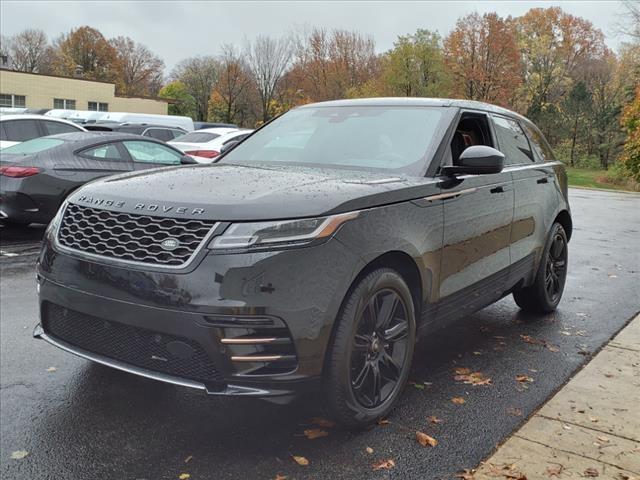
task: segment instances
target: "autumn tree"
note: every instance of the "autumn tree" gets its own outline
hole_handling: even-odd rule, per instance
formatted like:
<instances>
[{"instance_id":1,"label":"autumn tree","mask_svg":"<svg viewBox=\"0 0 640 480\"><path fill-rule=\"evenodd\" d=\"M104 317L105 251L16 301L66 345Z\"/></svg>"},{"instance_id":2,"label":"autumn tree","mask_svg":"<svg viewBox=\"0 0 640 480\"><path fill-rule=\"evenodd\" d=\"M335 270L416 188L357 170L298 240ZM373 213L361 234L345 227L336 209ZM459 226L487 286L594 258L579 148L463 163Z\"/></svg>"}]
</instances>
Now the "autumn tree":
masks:
<instances>
[{"instance_id":1,"label":"autumn tree","mask_svg":"<svg viewBox=\"0 0 640 480\"><path fill-rule=\"evenodd\" d=\"M625 168L636 182L640 182L640 83L636 88L634 99L629 104L625 106L621 120L622 126L626 134L626 138L624 148L624 153L622 158Z\"/></svg>"},{"instance_id":2,"label":"autumn tree","mask_svg":"<svg viewBox=\"0 0 640 480\"><path fill-rule=\"evenodd\" d=\"M35 29L27 29L6 40L7 45L6 49L7 53L11 59L13 68L21 71L39 73L46 73L51 63L52 50L49 44L47 36L44 31Z\"/></svg>"},{"instance_id":3,"label":"autumn tree","mask_svg":"<svg viewBox=\"0 0 640 480\"><path fill-rule=\"evenodd\" d=\"M393 49L387 52L382 58L382 78L386 91L389 95L412 97L447 96L449 79L445 70L440 35L420 28L415 34L398 37Z\"/></svg>"},{"instance_id":4,"label":"autumn tree","mask_svg":"<svg viewBox=\"0 0 640 480\"><path fill-rule=\"evenodd\" d=\"M109 42L116 52L116 86L120 94L136 96L153 96L157 94L162 85L164 66L164 62L150 51L147 47L127 37L121 37L112 38Z\"/></svg>"},{"instance_id":5,"label":"autumn tree","mask_svg":"<svg viewBox=\"0 0 640 480\"><path fill-rule=\"evenodd\" d=\"M210 96L219 76L219 63L215 57L209 56L198 56L182 60L174 69L172 76L175 80L178 80L184 84L188 93L194 98L195 106L196 120L206 121L208 116L209 102Z\"/></svg>"},{"instance_id":6,"label":"autumn tree","mask_svg":"<svg viewBox=\"0 0 640 480\"><path fill-rule=\"evenodd\" d=\"M162 88L159 92L158 96L164 98L175 100L175 102L170 103L168 107L168 112L170 115L191 116L191 117L195 116L195 100L192 95L188 92L186 85L179 80L175 80Z\"/></svg>"},{"instance_id":7,"label":"autumn tree","mask_svg":"<svg viewBox=\"0 0 640 480\"><path fill-rule=\"evenodd\" d=\"M248 108L247 99L251 81L248 69L235 47L230 44L224 44L222 48L222 53L219 58L219 72L218 79L211 94L209 105L209 116L211 120L229 123L241 123L242 112Z\"/></svg>"},{"instance_id":8,"label":"autumn tree","mask_svg":"<svg viewBox=\"0 0 640 480\"><path fill-rule=\"evenodd\" d=\"M495 13L487 13L481 16L477 13L472 13L458 20L454 29L444 40L444 50L446 65L452 77L452 93L458 97L488 102L510 107L513 95L522 82L522 68L516 38L516 31L514 22L511 18L503 19Z\"/></svg>"},{"instance_id":9,"label":"autumn tree","mask_svg":"<svg viewBox=\"0 0 640 480\"><path fill-rule=\"evenodd\" d=\"M115 67L117 60L117 52L98 30L87 26L83 26L73 30L67 34L61 36L56 43L56 58L54 62L54 68L56 73L69 76L80 75L88 79L106 81L114 81L117 74Z\"/></svg>"},{"instance_id":10,"label":"autumn tree","mask_svg":"<svg viewBox=\"0 0 640 480\"><path fill-rule=\"evenodd\" d=\"M246 43L244 52L248 69L259 96L261 109L262 120L266 121L272 116L269 107L275 97L278 85L290 62L292 52L290 39L285 37L277 39L261 35L252 42Z\"/></svg>"},{"instance_id":11,"label":"autumn tree","mask_svg":"<svg viewBox=\"0 0 640 480\"><path fill-rule=\"evenodd\" d=\"M588 21L566 13L559 7L530 9L524 16L517 18L518 41L523 61L524 75L523 92L527 106L527 114L534 120L540 120L548 107L553 107L572 87L576 72L580 64L594 58L600 58L605 54L604 35Z\"/></svg>"}]
</instances>

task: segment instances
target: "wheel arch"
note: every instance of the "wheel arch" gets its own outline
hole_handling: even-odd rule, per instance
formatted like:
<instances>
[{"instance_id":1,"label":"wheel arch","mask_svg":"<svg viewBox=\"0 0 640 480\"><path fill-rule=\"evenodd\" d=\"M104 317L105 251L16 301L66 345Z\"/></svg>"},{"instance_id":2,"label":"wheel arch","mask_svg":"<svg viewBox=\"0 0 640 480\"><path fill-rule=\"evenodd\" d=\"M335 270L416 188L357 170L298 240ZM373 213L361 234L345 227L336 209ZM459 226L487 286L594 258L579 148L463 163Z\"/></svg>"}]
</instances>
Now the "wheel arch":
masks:
<instances>
[{"instance_id":1,"label":"wheel arch","mask_svg":"<svg viewBox=\"0 0 640 480\"><path fill-rule=\"evenodd\" d=\"M568 210L562 210L555 216L554 223L559 222L564 229L567 236L568 241L571 239L573 227L572 219L570 214Z\"/></svg>"}]
</instances>

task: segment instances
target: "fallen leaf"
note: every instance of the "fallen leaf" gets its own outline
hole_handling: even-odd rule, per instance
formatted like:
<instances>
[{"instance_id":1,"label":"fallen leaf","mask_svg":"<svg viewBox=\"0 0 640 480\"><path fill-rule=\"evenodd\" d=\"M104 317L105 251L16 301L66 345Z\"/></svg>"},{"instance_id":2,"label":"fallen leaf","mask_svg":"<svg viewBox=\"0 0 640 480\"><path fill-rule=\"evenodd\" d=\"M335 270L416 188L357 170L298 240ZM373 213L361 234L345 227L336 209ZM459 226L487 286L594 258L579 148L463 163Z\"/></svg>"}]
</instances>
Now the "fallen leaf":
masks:
<instances>
[{"instance_id":1,"label":"fallen leaf","mask_svg":"<svg viewBox=\"0 0 640 480\"><path fill-rule=\"evenodd\" d=\"M52 366L52 367L47 368L46 371L49 372L54 372L58 369L57 368Z\"/></svg>"},{"instance_id":2,"label":"fallen leaf","mask_svg":"<svg viewBox=\"0 0 640 480\"><path fill-rule=\"evenodd\" d=\"M179 480L186 480L190 479L190 474L186 473L182 473L178 476Z\"/></svg>"},{"instance_id":3,"label":"fallen leaf","mask_svg":"<svg viewBox=\"0 0 640 480\"><path fill-rule=\"evenodd\" d=\"M319 429L306 429L308 430L304 430L304 434L307 438L311 440L328 436L329 433L327 431Z\"/></svg>"},{"instance_id":4,"label":"fallen leaf","mask_svg":"<svg viewBox=\"0 0 640 480\"><path fill-rule=\"evenodd\" d=\"M310 422L321 427L326 428L331 428L335 426L335 422L334 422L330 420L319 417L313 417Z\"/></svg>"},{"instance_id":5,"label":"fallen leaf","mask_svg":"<svg viewBox=\"0 0 640 480\"><path fill-rule=\"evenodd\" d=\"M472 353L475 355L479 356L483 354L482 353L481 351L473 351Z\"/></svg>"},{"instance_id":6,"label":"fallen leaf","mask_svg":"<svg viewBox=\"0 0 640 480\"><path fill-rule=\"evenodd\" d=\"M15 459L19 460L24 458L30 453L25 450L19 450L11 453L11 459Z\"/></svg>"},{"instance_id":7,"label":"fallen leaf","mask_svg":"<svg viewBox=\"0 0 640 480\"><path fill-rule=\"evenodd\" d=\"M548 476L551 477L559 477L563 470L564 470L564 466L559 464L552 466L547 466L546 471Z\"/></svg>"},{"instance_id":8,"label":"fallen leaf","mask_svg":"<svg viewBox=\"0 0 640 480\"><path fill-rule=\"evenodd\" d=\"M308 466L309 464L309 460L302 456L297 456L293 455L292 457L297 464L301 466Z\"/></svg>"},{"instance_id":9,"label":"fallen leaf","mask_svg":"<svg viewBox=\"0 0 640 480\"><path fill-rule=\"evenodd\" d=\"M523 414L522 410L519 409L514 407L511 407L507 409L507 413L510 415L519 417Z\"/></svg>"},{"instance_id":10,"label":"fallen leaf","mask_svg":"<svg viewBox=\"0 0 640 480\"><path fill-rule=\"evenodd\" d=\"M589 468L588 468L583 472L583 476L588 477L597 477L599 476L599 472L596 468L592 467Z\"/></svg>"},{"instance_id":11,"label":"fallen leaf","mask_svg":"<svg viewBox=\"0 0 640 480\"><path fill-rule=\"evenodd\" d=\"M591 422L596 423L600 420L599 419L595 417L590 416L589 419Z\"/></svg>"},{"instance_id":12,"label":"fallen leaf","mask_svg":"<svg viewBox=\"0 0 640 480\"><path fill-rule=\"evenodd\" d=\"M455 475L457 479L458 478L465 480L473 480L474 478L474 470L465 469L464 471L459 472Z\"/></svg>"},{"instance_id":13,"label":"fallen leaf","mask_svg":"<svg viewBox=\"0 0 640 480\"><path fill-rule=\"evenodd\" d=\"M287 480L288 477L284 475L276 474L276 478L275 476L274 480Z\"/></svg>"},{"instance_id":14,"label":"fallen leaf","mask_svg":"<svg viewBox=\"0 0 640 480\"><path fill-rule=\"evenodd\" d=\"M530 383L534 382L534 379L531 377L525 374L521 374L516 376L516 380L521 383Z\"/></svg>"},{"instance_id":15,"label":"fallen leaf","mask_svg":"<svg viewBox=\"0 0 640 480\"><path fill-rule=\"evenodd\" d=\"M443 422L443 420L435 416L430 416L426 418L430 423L434 424L438 424Z\"/></svg>"},{"instance_id":16,"label":"fallen leaf","mask_svg":"<svg viewBox=\"0 0 640 480\"><path fill-rule=\"evenodd\" d=\"M383 425L387 425L391 423L388 419L384 418L382 418L377 421L377 424L383 426Z\"/></svg>"},{"instance_id":17,"label":"fallen leaf","mask_svg":"<svg viewBox=\"0 0 640 480\"><path fill-rule=\"evenodd\" d=\"M453 397L452 399L451 397L451 402L455 403L453 404L461 405L466 403L466 401L464 398L460 397Z\"/></svg>"},{"instance_id":18,"label":"fallen leaf","mask_svg":"<svg viewBox=\"0 0 640 480\"><path fill-rule=\"evenodd\" d=\"M604 375L606 376L604 377L609 378L614 378L614 375L610 373L608 373Z\"/></svg>"},{"instance_id":19,"label":"fallen leaf","mask_svg":"<svg viewBox=\"0 0 640 480\"><path fill-rule=\"evenodd\" d=\"M422 432L418 431L416 431L416 439L420 445L421 445L425 447L435 447L438 443L438 441L434 438Z\"/></svg>"},{"instance_id":20,"label":"fallen leaf","mask_svg":"<svg viewBox=\"0 0 640 480\"><path fill-rule=\"evenodd\" d=\"M599 435L599 436L595 437L598 438L596 439L604 443L608 443L610 441L607 437Z\"/></svg>"},{"instance_id":21,"label":"fallen leaf","mask_svg":"<svg viewBox=\"0 0 640 480\"><path fill-rule=\"evenodd\" d=\"M563 424L562 427L565 430L571 430L571 427L569 425Z\"/></svg>"},{"instance_id":22,"label":"fallen leaf","mask_svg":"<svg viewBox=\"0 0 640 480\"><path fill-rule=\"evenodd\" d=\"M417 389L422 390L426 387L425 386L424 384L414 383L413 386Z\"/></svg>"},{"instance_id":23,"label":"fallen leaf","mask_svg":"<svg viewBox=\"0 0 640 480\"><path fill-rule=\"evenodd\" d=\"M365 447L367 448L365 449L368 454L373 454L374 451L373 448L369 447Z\"/></svg>"},{"instance_id":24,"label":"fallen leaf","mask_svg":"<svg viewBox=\"0 0 640 480\"><path fill-rule=\"evenodd\" d=\"M376 462L372 465L372 467L374 471L383 469L388 470L389 470L395 467L395 461L392 459L388 459L384 460L380 460Z\"/></svg>"},{"instance_id":25,"label":"fallen leaf","mask_svg":"<svg viewBox=\"0 0 640 480\"><path fill-rule=\"evenodd\" d=\"M457 375L454 376L454 380L463 382L463 383L472 385L476 386L491 385L493 381L480 372L473 372L472 373L470 369L462 368L456 370ZM460 372L468 372L466 373L458 373Z\"/></svg>"},{"instance_id":26,"label":"fallen leaf","mask_svg":"<svg viewBox=\"0 0 640 480\"><path fill-rule=\"evenodd\" d=\"M184 461L185 464L189 463L193 458L192 454L191 456L190 454Z\"/></svg>"}]
</instances>

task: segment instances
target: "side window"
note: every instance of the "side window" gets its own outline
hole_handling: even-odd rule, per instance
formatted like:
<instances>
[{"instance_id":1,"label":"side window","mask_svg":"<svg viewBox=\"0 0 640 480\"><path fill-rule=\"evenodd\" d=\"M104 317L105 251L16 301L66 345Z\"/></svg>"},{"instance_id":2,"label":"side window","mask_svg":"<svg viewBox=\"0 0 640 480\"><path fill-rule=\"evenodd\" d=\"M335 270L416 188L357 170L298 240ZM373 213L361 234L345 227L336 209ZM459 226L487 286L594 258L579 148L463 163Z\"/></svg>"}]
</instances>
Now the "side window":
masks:
<instances>
[{"instance_id":1,"label":"side window","mask_svg":"<svg viewBox=\"0 0 640 480\"><path fill-rule=\"evenodd\" d=\"M65 133L71 133L78 132L79 129L67 124L60 122L47 121L43 121L42 124L47 135L51 135Z\"/></svg>"},{"instance_id":2,"label":"side window","mask_svg":"<svg viewBox=\"0 0 640 480\"><path fill-rule=\"evenodd\" d=\"M526 123L523 126L528 137L537 161L546 162L555 160L555 157L551 148L541 132L535 127Z\"/></svg>"},{"instance_id":3,"label":"side window","mask_svg":"<svg viewBox=\"0 0 640 480\"><path fill-rule=\"evenodd\" d=\"M173 139L177 138L178 137L183 136L186 132L181 130L173 129L171 131Z\"/></svg>"},{"instance_id":4,"label":"side window","mask_svg":"<svg viewBox=\"0 0 640 480\"><path fill-rule=\"evenodd\" d=\"M174 137L172 133L169 129L152 128L145 131L143 135L157 139L165 142L173 139Z\"/></svg>"},{"instance_id":5,"label":"side window","mask_svg":"<svg viewBox=\"0 0 640 480\"><path fill-rule=\"evenodd\" d=\"M125 141L123 143L131 156L135 162L150 163L156 163L170 165L179 165L180 163L181 155L170 148L153 142L141 141Z\"/></svg>"},{"instance_id":6,"label":"side window","mask_svg":"<svg viewBox=\"0 0 640 480\"><path fill-rule=\"evenodd\" d=\"M514 120L505 117L495 116L493 117L499 144L499 149L505 156L505 165L516 165L526 163L530 163L535 160L527 138L519 123Z\"/></svg>"},{"instance_id":7,"label":"side window","mask_svg":"<svg viewBox=\"0 0 640 480\"><path fill-rule=\"evenodd\" d=\"M243 134L234 137L224 142L223 145L226 145L231 142L239 142L245 139L249 134Z\"/></svg>"},{"instance_id":8,"label":"side window","mask_svg":"<svg viewBox=\"0 0 640 480\"><path fill-rule=\"evenodd\" d=\"M6 140L10 141L21 142L35 138L37 138L41 136L40 132L38 128L38 124L36 120L15 120L3 122L6 136Z\"/></svg>"},{"instance_id":9,"label":"side window","mask_svg":"<svg viewBox=\"0 0 640 480\"><path fill-rule=\"evenodd\" d=\"M4 141L7 140L8 140L7 137L4 126L4 122L0 122L0 140Z\"/></svg>"},{"instance_id":10,"label":"side window","mask_svg":"<svg viewBox=\"0 0 640 480\"><path fill-rule=\"evenodd\" d=\"M480 145L490 146L493 147L493 143L489 129L487 116L483 114L468 114L464 114L459 121L455 132L451 142L451 152L454 165L462 153L468 146Z\"/></svg>"},{"instance_id":11,"label":"side window","mask_svg":"<svg viewBox=\"0 0 640 480\"><path fill-rule=\"evenodd\" d=\"M116 143L111 143L109 144L105 144L82 151L80 154L84 157L96 160L125 160L120 153Z\"/></svg>"}]
</instances>

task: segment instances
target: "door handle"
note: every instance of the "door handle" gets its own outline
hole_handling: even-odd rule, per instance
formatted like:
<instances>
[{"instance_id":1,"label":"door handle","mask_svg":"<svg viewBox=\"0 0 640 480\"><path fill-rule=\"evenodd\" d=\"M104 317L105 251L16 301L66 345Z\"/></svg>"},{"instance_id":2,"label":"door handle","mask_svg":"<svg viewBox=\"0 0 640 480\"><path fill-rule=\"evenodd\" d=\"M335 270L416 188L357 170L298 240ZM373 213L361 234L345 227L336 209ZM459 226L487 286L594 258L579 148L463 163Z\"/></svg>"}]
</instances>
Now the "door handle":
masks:
<instances>
[{"instance_id":1,"label":"door handle","mask_svg":"<svg viewBox=\"0 0 640 480\"><path fill-rule=\"evenodd\" d=\"M548 182L548 177L542 177L544 178L540 178L535 182L538 184L547 184Z\"/></svg>"},{"instance_id":2,"label":"door handle","mask_svg":"<svg viewBox=\"0 0 640 480\"><path fill-rule=\"evenodd\" d=\"M509 187L505 185L501 185L493 188L490 191L490 193L503 193L509 190Z\"/></svg>"}]
</instances>

